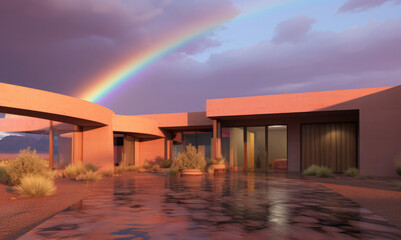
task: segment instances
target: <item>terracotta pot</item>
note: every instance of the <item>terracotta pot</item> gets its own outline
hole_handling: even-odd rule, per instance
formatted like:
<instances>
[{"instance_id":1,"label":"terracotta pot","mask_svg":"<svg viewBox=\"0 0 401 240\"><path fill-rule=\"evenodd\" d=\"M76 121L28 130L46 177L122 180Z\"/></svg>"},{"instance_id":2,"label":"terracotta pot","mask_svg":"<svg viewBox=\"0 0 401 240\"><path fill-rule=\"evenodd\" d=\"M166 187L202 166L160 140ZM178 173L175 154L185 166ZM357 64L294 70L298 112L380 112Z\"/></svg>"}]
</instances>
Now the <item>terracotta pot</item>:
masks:
<instances>
[{"instance_id":1,"label":"terracotta pot","mask_svg":"<svg viewBox=\"0 0 401 240\"><path fill-rule=\"evenodd\" d=\"M202 172L198 169L185 169L187 170L182 170L182 175L202 175Z\"/></svg>"},{"instance_id":2,"label":"terracotta pot","mask_svg":"<svg viewBox=\"0 0 401 240\"><path fill-rule=\"evenodd\" d=\"M218 170L222 169L226 169L226 165L224 164L214 164L210 166L214 168L212 169Z\"/></svg>"}]
</instances>

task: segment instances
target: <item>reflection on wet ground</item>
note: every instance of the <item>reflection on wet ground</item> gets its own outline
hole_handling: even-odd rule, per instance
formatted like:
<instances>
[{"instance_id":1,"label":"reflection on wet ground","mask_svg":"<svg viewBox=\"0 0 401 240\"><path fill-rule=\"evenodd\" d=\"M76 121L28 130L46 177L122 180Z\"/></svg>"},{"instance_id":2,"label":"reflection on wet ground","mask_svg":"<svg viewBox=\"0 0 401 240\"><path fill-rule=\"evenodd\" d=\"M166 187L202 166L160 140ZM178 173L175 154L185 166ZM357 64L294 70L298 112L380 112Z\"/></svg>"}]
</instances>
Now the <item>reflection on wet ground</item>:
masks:
<instances>
[{"instance_id":1,"label":"reflection on wet ground","mask_svg":"<svg viewBox=\"0 0 401 240\"><path fill-rule=\"evenodd\" d=\"M390 224L386 220L346 198L318 184L303 180L269 176L264 174L247 173L213 176L168 177L163 175L145 174L127 174L113 179L109 178L93 186L93 190L87 198L46 221L25 235L21 239L165 239L317 239L401 239L401 229Z\"/></svg>"}]
</instances>

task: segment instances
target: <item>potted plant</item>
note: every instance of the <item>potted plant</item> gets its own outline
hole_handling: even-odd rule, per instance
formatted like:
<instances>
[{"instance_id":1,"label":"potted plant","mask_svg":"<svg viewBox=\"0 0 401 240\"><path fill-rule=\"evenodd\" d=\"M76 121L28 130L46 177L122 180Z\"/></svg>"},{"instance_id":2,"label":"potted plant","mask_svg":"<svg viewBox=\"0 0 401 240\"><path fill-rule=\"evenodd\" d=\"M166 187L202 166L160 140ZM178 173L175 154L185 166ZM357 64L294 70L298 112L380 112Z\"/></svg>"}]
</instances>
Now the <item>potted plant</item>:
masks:
<instances>
[{"instance_id":1,"label":"potted plant","mask_svg":"<svg viewBox=\"0 0 401 240\"><path fill-rule=\"evenodd\" d=\"M210 172L221 171L225 171L226 169L226 161L224 157L220 157L222 158L219 158L211 160L209 168L210 168Z\"/></svg>"},{"instance_id":2,"label":"potted plant","mask_svg":"<svg viewBox=\"0 0 401 240\"><path fill-rule=\"evenodd\" d=\"M182 152L178 154L178 156L175 160L172 167L173 168L178 171L180 171L184 175L201 175L206 166L206 162L204 154L200 152L197 152L196 148L190 144L188 146L187 144L185 151Z\"/></svg>"}]
</instances>

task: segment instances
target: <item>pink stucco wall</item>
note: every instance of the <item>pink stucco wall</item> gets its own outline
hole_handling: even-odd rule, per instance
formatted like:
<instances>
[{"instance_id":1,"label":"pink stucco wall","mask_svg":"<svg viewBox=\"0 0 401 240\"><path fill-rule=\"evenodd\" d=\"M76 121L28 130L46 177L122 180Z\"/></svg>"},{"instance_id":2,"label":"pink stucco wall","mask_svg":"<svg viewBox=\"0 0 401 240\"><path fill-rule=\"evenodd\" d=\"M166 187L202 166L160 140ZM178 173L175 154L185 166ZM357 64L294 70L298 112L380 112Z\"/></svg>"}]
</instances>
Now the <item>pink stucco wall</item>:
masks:
<instances>
[{"instance_id":1,"label":"pink stucco wall","mask_svg":"<svg viewBox=\"0 0 401 240\"><path fill-rule=\"evenodd\" d=\"M396 176L394 169L394 157L401 153L401 86L395 87L388 87L348 90L290 94L264 96L207 100L207 116L213 118L236 117L256 115L282 114L289 113L298 113L351 110L359 110L359 162L361 175L370 176ZM298 167L300 160L300 134L299 121L297 124L297 119L293 119L288 128L289 134L288 142L289 146L289 171L299 171Z\"/></svg>"},{"instance_id":2,"label":"pink stucco wall","mask_svg":"<svg viewBox=\"0 0 401 240\"><path fill-rule=\"evenodd\" d=\"M239 118L236 123L248 124L258 120L246 120L253 116L270 116L269 120L263 121L273 121L274 117L277 124L288 124L288 144L289 171L299 171L300 155L300 124L305 122L328 121L333 121L332 117L326 116L319 119L305 115L297 115L289 118L287 114L299 114L311 112L335 112L349 110L356 110L359 114L359 162L362 175L377 176L395 176L393 158L401 152L401 86L363 89L264 96L207 100L207 112L159 114L136 116L125 116L115 115L113 111L99 105L82 100L54 93L7 84L0 83L0 112L24 115L73 124L82 126L82 143L74 144L74 149L81 149L84 163L93 162L105 168L113 168L113 131L131 134L137 137L135 144L135 155L138 163L143 164L146 160L155 161L164 158L165 152L164 133L161 128L168 129L210 127L214 124L211 119ZM22 127L11 120L1 120L13 127L15 131L23 131ZM24 126L30 130L43 127L40 123ZM343 121L349 117L346 113L336 116L338 121Z\"/></svg>"}]
</instances>

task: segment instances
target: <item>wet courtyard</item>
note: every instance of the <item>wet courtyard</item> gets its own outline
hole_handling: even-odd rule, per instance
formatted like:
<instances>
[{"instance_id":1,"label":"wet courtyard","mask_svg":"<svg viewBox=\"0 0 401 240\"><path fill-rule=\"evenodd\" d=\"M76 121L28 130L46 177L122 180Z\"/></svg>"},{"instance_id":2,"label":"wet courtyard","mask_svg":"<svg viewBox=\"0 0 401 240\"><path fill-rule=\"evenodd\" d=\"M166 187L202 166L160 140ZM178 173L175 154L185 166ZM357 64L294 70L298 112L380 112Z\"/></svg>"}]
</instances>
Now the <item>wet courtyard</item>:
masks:
<instances>
[{"instance_id":1,"label":"wet courtyard","mask_svg":"<svg viewBox=\"0 0 401 240\"><path fill-rule=\"evenodd\" d=\"M249 173L208 176L171 177L161 174L126 174L119 177L105 179L93 185L88 197L49 219L19 239L228 239L232 240L237 239L401 239L401 229L388 223L385 219L377 215L335 192L324 187L317 183L300 179L290 179L283 176L270 176L265 174Z\"/></svg>"}]
</instances>

